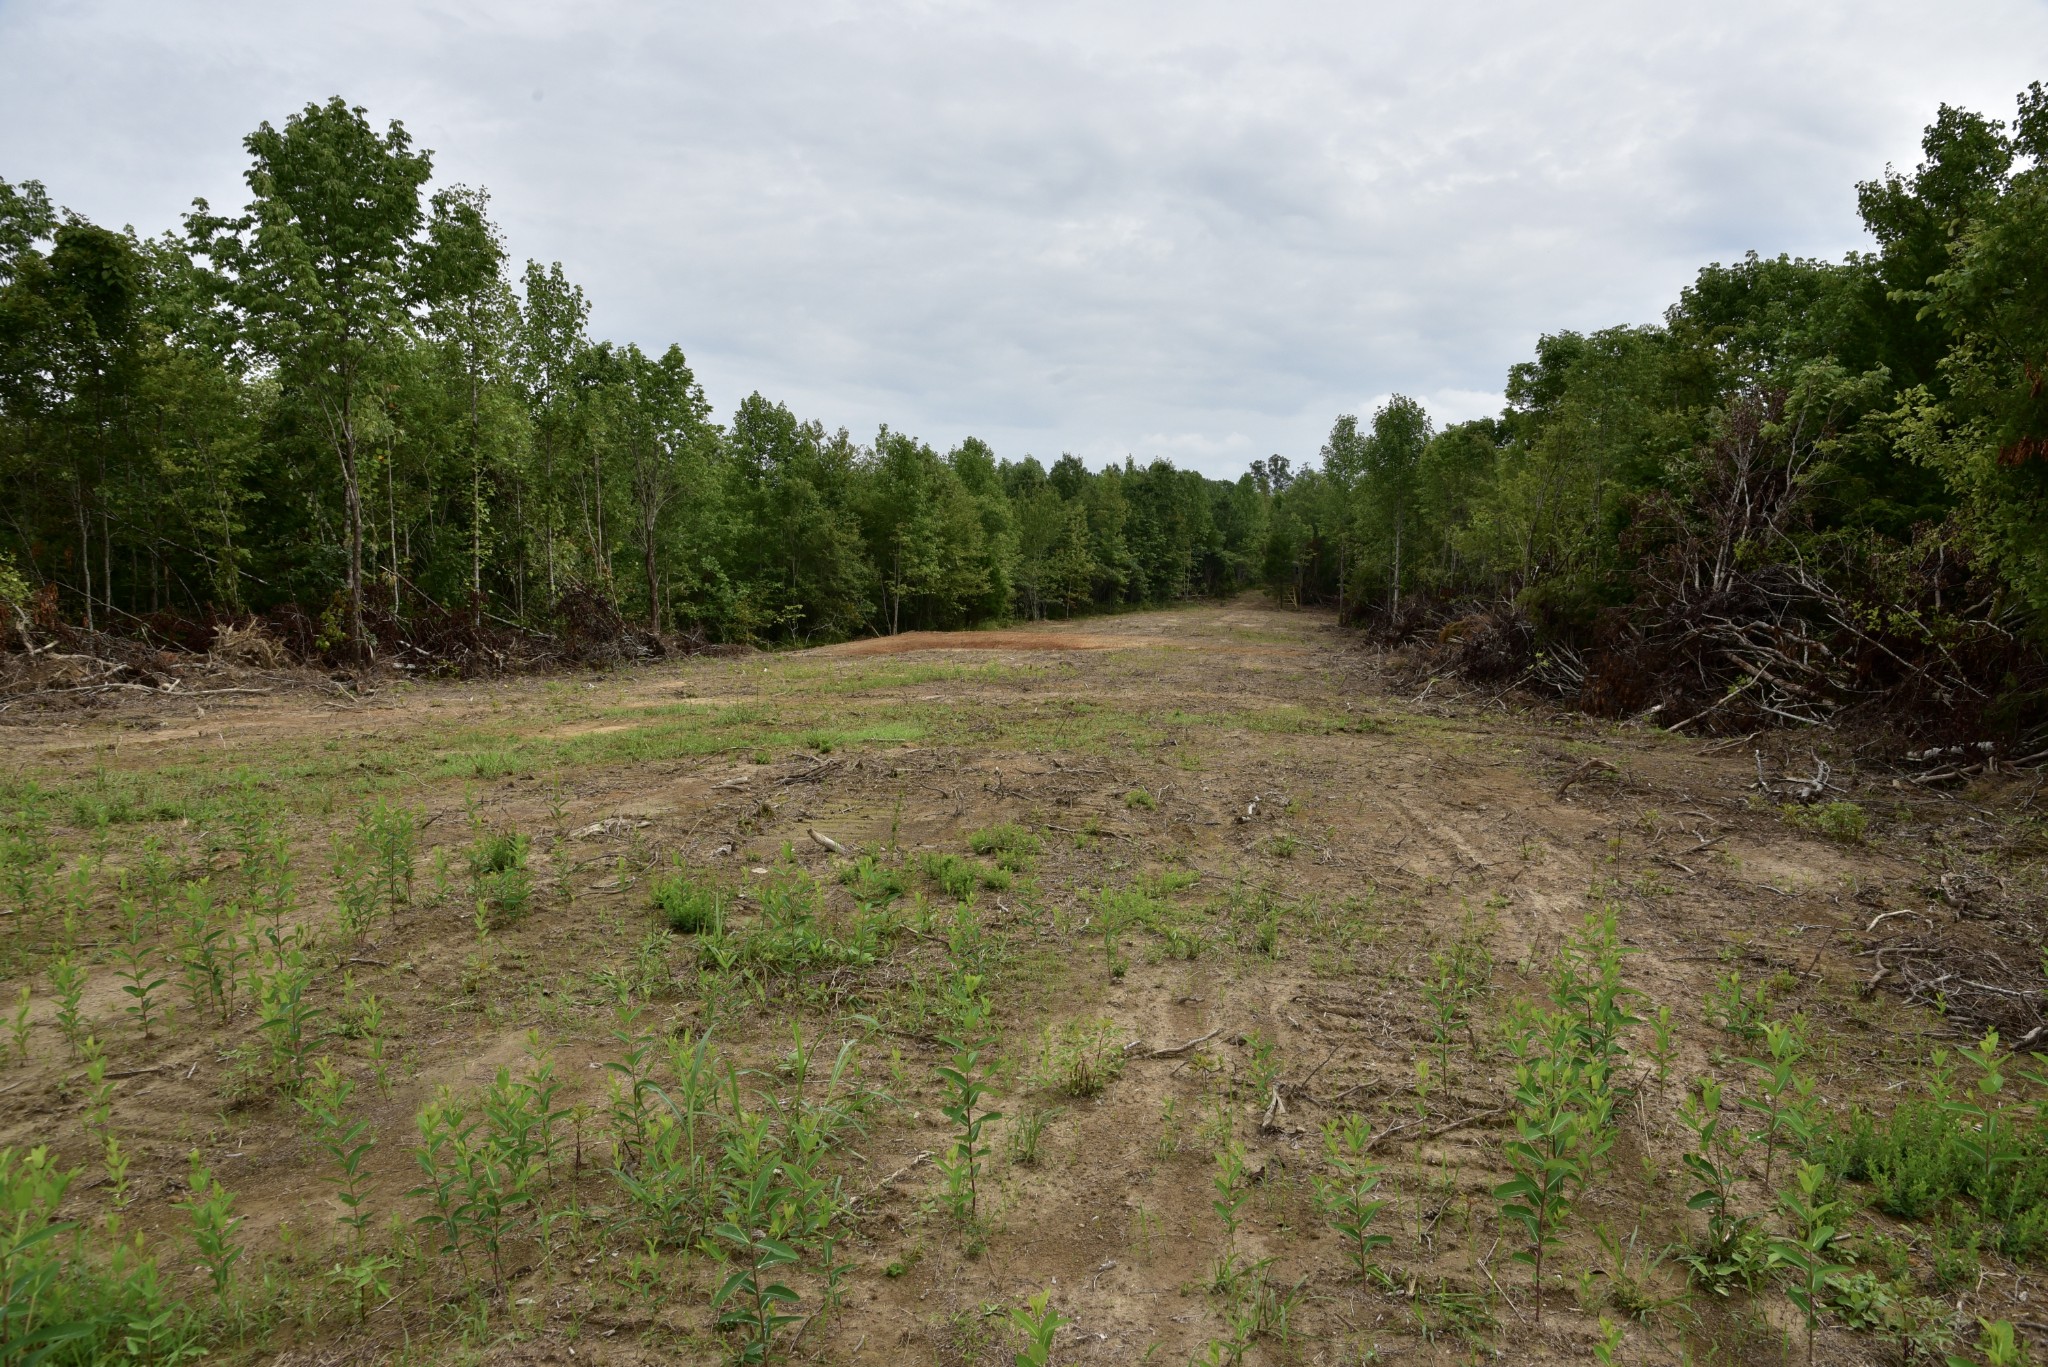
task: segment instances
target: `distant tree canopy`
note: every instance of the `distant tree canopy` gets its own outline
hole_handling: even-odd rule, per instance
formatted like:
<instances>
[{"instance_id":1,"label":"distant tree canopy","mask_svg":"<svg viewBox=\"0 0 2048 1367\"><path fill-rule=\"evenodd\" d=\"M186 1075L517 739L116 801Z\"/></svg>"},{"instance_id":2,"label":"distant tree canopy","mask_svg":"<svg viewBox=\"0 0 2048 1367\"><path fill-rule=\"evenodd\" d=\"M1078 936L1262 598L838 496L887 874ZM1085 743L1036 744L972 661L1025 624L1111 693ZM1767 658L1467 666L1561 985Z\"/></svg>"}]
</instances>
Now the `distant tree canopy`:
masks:
<instances>
[{"instance_id":1,"label":"distant tree canopy","mask_svg":"<svg viewBox=\"0 0 2048 1367\"><path fill-rule=\"evenodd\" d=\"M319 619L331 650L363 654L375 636L364 616L399 619L424 607L543 628L568 586L593 588L650 627L733 641L814 640L1168 601L1252 585L1265 539L1264 499L1252 489L1153 463L1087 470L1077 460L1008 462L971 436L946 453L887 426L864 444L754 393L721 426L680 347L655 354L590 338L587 300L557 264L513 271L482 190L432 187L432 160L396 121L381 129L337 97L248 136L247 206L231 215L198 201L180 230L147 240L53 210L40 183L0 184L0 556L19 592L51 592L65 617L121 632L169 617L205 622L290 603Z\"/></svg>"},{"instance_id":2,"label":"distant tree canopy","mask_svg":"<svg viewBox=\"0 0 2048 1367\"><path fill-rule=\"evenodd\" d=\"M368 650L366 621L434 610L543 627L570 586L594 589L646 626L730 641L806 641L1159 603L1253 586L1398 625L1428 603L1479 597L1511 602L1541 631L1566 640L1693 577L1710 593L1773 563L1848 596L1875 624L1945 648L1959 611L2040 632L2048 606L2048 101L2036 83L2009 124L1944 106L1926 132L1922 164L1860 185L1857 199L1875 249L1835 262L1760 257L1704 268L1657 325L1547 335L1509 372L1500 416L1440 427L1409 397L1336 421L1316 461L1273 455L1231 482L1136 459L1092 471L1075 458L1009 460L970 436L946 452L886 426L864 443L753 393L721 425L680 348L651 353L590 338L588 301L557 264L513 270L481 189L432 186L431 155L337 98L248 136L247 205L230 215L199 202L179 230L147 239L56 210L37 181L0 186L0 589L41 594L68 618L122 631L161 617L208 621L295 603L339 654Z\"/></svg>"}]
</instances>

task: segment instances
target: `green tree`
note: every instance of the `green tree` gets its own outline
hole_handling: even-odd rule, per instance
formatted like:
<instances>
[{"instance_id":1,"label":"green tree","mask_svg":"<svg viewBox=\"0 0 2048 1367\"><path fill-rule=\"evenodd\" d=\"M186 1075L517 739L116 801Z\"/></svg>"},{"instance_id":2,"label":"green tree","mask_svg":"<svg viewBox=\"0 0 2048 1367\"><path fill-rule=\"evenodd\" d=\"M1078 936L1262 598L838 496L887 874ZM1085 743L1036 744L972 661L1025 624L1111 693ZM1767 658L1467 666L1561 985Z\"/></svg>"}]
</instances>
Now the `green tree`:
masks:
<instances>
[{"instance_id":1,"label":"green tree","mask_svg":"<svg viewBox=\"0 0 2048 1367\"><path fill-rule=\"evenodd\" d=\"M1432 421L1420 403L1397 393L1374 412L1371 434L1358 457L1370 503L1391 539L1390 593L1389 602L1390 620L1399 621L1404 542L1415 499L1418 471L1423 453L1434 434Z\"/></svg>"},{"instance_id":2,"label":"green tree","mask_svg":"<svg viewBox=\"0 0 2048 1367\"><path fill-rule=\"evenodd\" d=\"M245 178L253 199L239 218L219 217L200 199L187 219L187 232L217 271L221 296L234 313L246 346L271 365L288 393L310 405L339 466L345 514L348 641L353 654L369 650L363 624L364 588L363 410L375 402L370 382L414 329L412 307L420 294L421 192L431 173L431 159L395 119L379 135L362 109L337 98L308 106L279 129L266 122L244 140L252 161Z\"/></svg>"}]
</instances>

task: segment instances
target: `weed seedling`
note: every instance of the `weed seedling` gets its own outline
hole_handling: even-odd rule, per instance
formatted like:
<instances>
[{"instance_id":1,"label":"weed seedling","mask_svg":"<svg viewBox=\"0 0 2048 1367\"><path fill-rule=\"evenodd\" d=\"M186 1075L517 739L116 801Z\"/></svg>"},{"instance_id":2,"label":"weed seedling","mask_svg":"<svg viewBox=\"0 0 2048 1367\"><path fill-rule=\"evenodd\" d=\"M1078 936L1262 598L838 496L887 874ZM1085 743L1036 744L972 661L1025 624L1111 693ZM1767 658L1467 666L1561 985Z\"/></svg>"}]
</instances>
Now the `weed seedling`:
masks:
<instances>
[{"instance_id":1,"label":"weed seedling","mask_svg":"<svg viewBox=\"0 0 2048 1367\"><path fill-rule=\"evenodd\" d=\"M217 1300L224 1298L234 1270L244 1251L232 1238L244 1218L233 1214L233 1198L203 1165L199 1151L191 1151L187 1197L172 1204L187 1214L192 1238L199 1260L209 1273Z\"/></svg>"},{"instance_id":2,"label":"weed seedling","mask_svg":"<svg viewBox=\"0 0 2048 1367\"><path fill-rule=\"evenodd\" d=\"M29 984L22 984L17 990L16 1007L9 1021L13 1050L17 1065L25 1065L28 1059L28 1048L31 1028L30 1017L32 994Z\"/></svg>"},{"instance_id":3,"label":"weed seedling","mask_svg":"<svg viewBox=\"0 0 2048 1367\"><path fill-rule=\"evenodd\" d=\"M76 1058L79 1054L87 1032L80 1007L88 971L67 953L54 960L50 967L52 987L57 1000L56 1021L59 1030Z\"/></svg>"},{"instance_id":4,"label":"weed seedling","mask_svg":"<svg viewBox=\"0 0 2048 1367\"><path fill-rule=\"evenodd\" d=\"M1349 1242L1362 1279L1368 1276L1373 1251L1390 1243L1392 1236L1371 1232L1371 1225L1388 1201L1372 1196L1381 1179L1381 1166L1369 1160L1370 1128L1364 1117L1355 1113L1326 1123L1323 1133L1324 1150L1333 1174L1315 1176L1319 1200L1332 1226Z\"/></svg>"},{"instance_id":5,"label":"weed seedling","mask_svg":"<svg viewBox=\"0 0 2048 1367\"><path fill-rule=\"evenodd\" d=\"M1050 1306L1050 1290L1044 1290L1029 1297L1024 1307L1011 1308L1008 1315L1010 1326L1024 1339L1024 1346L1014 1356L1015 1367L1050 1367L1054 1342L1059 1329L1072 1321Z\"/></svg>"},{"instance_id":6,"label":"weed seedling","mask_svg":"<svg viewBox=\"0 0 2048 1367\"><path fill-rule=\"evenodd\" d=\"M347 1105L355 1086L324 1056L316 1062L314 1075L298 1103L314 1123L316 1142L334 1164L332 1180L345 1211L338 1222L350 1230L355 1251L361 1252L364 1230L370 1218L362 1188L365 1179L364 1160L376 1142L367 1121L346 1116Z\"/></svg>"},{"instance_id":7,"label":"weed seedling","mask_svg":"<svg viewBox=\"0 0 2048 1367\"><path fill-rule=\"evenodd\" d=\"M1796 1019L1793 1024L1769 1023L1761 1027L1769 1058L1742 1060L1762 1075L1755 1095L1742 1097L1740 1105L1758 1114L1762 1124L1750 1138L1761 1141L1766 1149L1762 1181L1766 1191L1770 1190L1774 1156L1787 1137L1804 1142L1813 1132L1809 1117L1812 1082L1797 1075L1796 1065L1806 1052L1803 1034Z\"/></svg>"},{"instance_id":8,"label":"weed seedling","mask_svg":"<svg viewBox=\"0 0 2048 1367\"><path fill-rule=\"evenodd\" d=\"M1566 1011L1548 1015L1519 1044L1523 1056L1516 1066L1516 1137L1505 1144L1507 1161L1515 1176L1494 1188L1503 1219L1520 1225L1530 1245L1510 1255L1531 1266L1535 1289L1536 1317L1539 1324L1543 1297L1542 1264L1577 1196L1612 1137L1607 1128L1611 1106L1604 1065L1577 1052L1585 1043L1577 1019ZM1539 1032L1544 1039L1541 1049L1532 1047Z\"/></svg>"},{"instance_id":9,"label":"weed seedling","mask_svg":"<svg viewBox=\"0 0 2048 1367\"><path fill-rule=\"evenodd\" d=\"M966 974L967 990L982 1003L957 1037L943 1041L953 1049L951 1063L937 1067L937 1077L950 1091L950 1101L941 1110L957 1126L947 1170L955 1213L972 1222L978 1221L978 1176L982 1159L991 1150L981 1137L987 1124L1002 1117L999 1111L977 1109L990 1088L980 1057L991 1041L979 1032L986 1012L985 1000L978 997L979 978Z\"/></svg>"}]
</instances>

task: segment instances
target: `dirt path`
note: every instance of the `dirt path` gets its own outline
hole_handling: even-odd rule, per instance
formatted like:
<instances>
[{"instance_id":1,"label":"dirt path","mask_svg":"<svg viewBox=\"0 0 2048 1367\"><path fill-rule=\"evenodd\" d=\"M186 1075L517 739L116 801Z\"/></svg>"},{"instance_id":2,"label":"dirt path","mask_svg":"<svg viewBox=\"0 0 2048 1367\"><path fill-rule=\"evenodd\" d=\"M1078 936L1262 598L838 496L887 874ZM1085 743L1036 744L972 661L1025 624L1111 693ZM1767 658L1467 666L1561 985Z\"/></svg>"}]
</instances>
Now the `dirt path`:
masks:
<instances>
[{"instance_id":1,"label":"dirt path","mask_svg":"<svg viewBox=\"0 0 2048 1367\"><path fill-rule=\"evenodd\" d=\"M657 1037L706 1025L764 1095L787 1088L792 1025L834 1049L848 1037L871 1102L825 1165L858 1200L845 1242L844 1304L795 1336L798 1356L831 1362L994 1361L1006 1309L1047 1288L1066 1317L1059 1362L1189 1362L1227 1336L1263 1287L1271 1300L1249 1361L1463 1361L1477 1344L1509 1361L1588 1361L1611 1269L1596 1232L1651 1250L1690 1237L1672 1116L1683 1077L1742 1074L1704 1005L1731 973L1812 1022L1830 1105L1874 1094L1955 1025L1867 992L1872 917L1927 902L1918 846L1845 844L1791 828L1757 795L1750 747L1720 747L1471 696L1391 694L1375 655L1315 616L1246 601L962 636L925 633L791 654L690 662L598 678L409 685L363 701L265 697L176 716L143 708L1 732L12 764L51 793L51 836L67 861L102 845L100 884L76 931L93 973L82 1004L119 1074L110 1124L134 1157L127 1222L167 1248L184 1237L169 1201L194 1149L237 1195L252 1255L285 1288L269 1334L215 1355L311 1363L384 1360L409 1335L449 1360L594 1363L717 1360L707 1299L721 1272L701 1253L656 1248L605 1170L617 1002L636 1001ZM378 1229L419 1213L412 1116L443 1085L468 1096L523 1059L529 1029L550 1047L583 1164L548 1184L547 1208L587 1213L514 1238L504 1295L468 1328L461 1275L418 1229L388 1235L398 1298L359 1324L320 1299L335 1236L324 1161L270 1081L268 1041L245 1008L223 1024L195 1009L145 1042L130 1025L110 957L125 931L111 883L153 837L183 871L250 905L237 839L255 814L276 820L296 851L298 922L314 930L324 1052L357 1083L356 1108L378 1135L364 1190ZM1557 954L1605 909L1616 914L1628 983L1677 1021L1666 1082L1639 1061L1607 1166L1571 1216L1540 1328L1490 1189L1506 1176L1512 1002L1542 997ZM687 938L663 942L649 900L653 879L678 861L728 897L736 932L758 933L789 886L815 887L824 926L853 937L894 879L893 927L874 959L711 977ZM951 1216L933 1162L951 1143L933 1067L946 1059L941 999L968 965L984 976L998 1036L994 1126L978 1224ZM52 922L42 917L13 979L35 991L29 1064L0 1077L0 1146L50 1142L67 1161L97 1173L79 1067L58 1035L48 973ZM331 842L373 798L416 805L428 824L413 904L354 943L335 929ZM1362 1281L1314 1202L1324 1123L1363 1115L1386 1162L1383 1278ZM1742 1360L1793 1322L1783 1301L1760 1295L1631 1323L1628 1361ZM532 908L478 941L462 863L471 825L532 836ZM1240 1228L1227 1239L1213 1207L1217 1152L1242 1150ZM1030 835L1010 874L972 855L972 837L1011 826ZM361 1001L374 992L385 1010L390 1087L376 1088ZM1426 991L1455 962L1472 986L1457 1018L1441 1025ZM1241 1265L1272 1261L1234 1290L1212 1287L1224 1244ZM1683 1290L1668 1264L1639 1274L1662 1295ZM795 1279L808 1317L824 1287L810 1269ZM73 1197L79 1216L104 1206L104 1187ZM1844 1362L1869 1343L1831 1328Z\"/></svg>"}]
</instances>

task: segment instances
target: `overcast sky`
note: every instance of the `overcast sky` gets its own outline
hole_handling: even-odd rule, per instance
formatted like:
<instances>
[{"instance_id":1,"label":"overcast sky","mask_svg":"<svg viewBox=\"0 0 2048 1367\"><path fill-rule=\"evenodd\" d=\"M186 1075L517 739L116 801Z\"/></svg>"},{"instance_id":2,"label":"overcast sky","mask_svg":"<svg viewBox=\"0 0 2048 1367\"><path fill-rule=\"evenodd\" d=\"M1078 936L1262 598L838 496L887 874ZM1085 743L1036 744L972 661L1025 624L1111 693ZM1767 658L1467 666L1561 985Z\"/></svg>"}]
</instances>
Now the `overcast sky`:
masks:
<instances>
[{"instance_id":1,"label":"overcast sky","mask_svg":"<svg viewBox=\"0 0 2048 1367\"><path fill-rule=\"evenodd\" d=\"M884 421L943 448L976 433L1006 456L1166 457L1221 475L1271 451L1311 459L1334 416L1406 391L1447 421L1495 411L1505 371L1545 331L1654 320L1699 265L1756 250L1833 257L1861 245L1854 182L1917 159L1918 134L1942 100L2009 118L2015 92L2048 74L2048 1L1950 4L1310 4L812 3L344 4L0 1L0 179L42 179L58 203L151 233L173 226L194 195L240 206L244 134L337 92L434 150L438 181L487 185L515 259L557 260L592 295L597 336L685 349L722 417L751 389L866 438Z\"/></svg>"}]
</instances>

